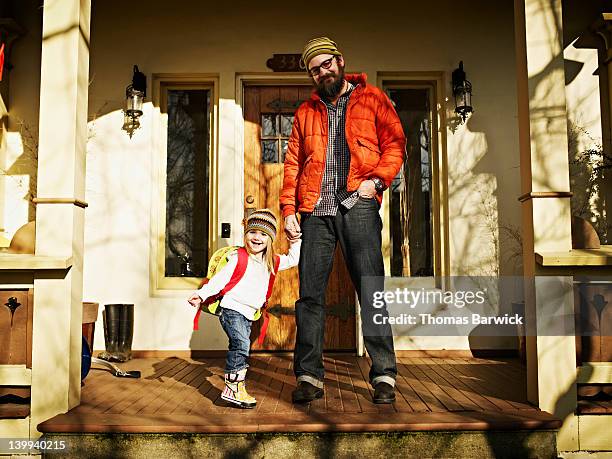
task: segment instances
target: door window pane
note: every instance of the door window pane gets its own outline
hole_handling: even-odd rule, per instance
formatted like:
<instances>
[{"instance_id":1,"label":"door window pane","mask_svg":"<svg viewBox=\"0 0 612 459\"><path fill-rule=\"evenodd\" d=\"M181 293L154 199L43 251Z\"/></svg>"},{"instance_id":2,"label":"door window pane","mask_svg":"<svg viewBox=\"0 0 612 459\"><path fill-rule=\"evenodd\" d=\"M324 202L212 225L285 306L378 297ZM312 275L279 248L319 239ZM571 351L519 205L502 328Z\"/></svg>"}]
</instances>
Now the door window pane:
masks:
<instances>
[{"instance_id":1,"label":"door window pane","mask_svg":"<svg viewBox=\"0 0 612 459\"><path fill-rule=\"evenodd\" d=\"M262 114L262 136L276 136L278 131L277 128L277 114Z\"/></svg>"},{"instance_id":2,"label":"door window pane","mask_svg":"<svg viewBox=\"0 0 612 459\"><path fill-rule=\"evenodd\" d=\"M281 142L281 162L284 162L287 149L288 145L288 140L286 139L282 139Z\"/></svg>"},{"instance_id":3,"label":"door window pane","mask_svg":"<svg viewBox=\"0 0 612 459\"><path fill-rule=\"evenodd\" d=\"M282 114L281 117L281 136L288 137L290 136L292 128L294 116L286 114Z\"/></svg>"},{"instance_id":4,"label":"door window pane","mask_svg":"<svg viewBox=\"0 0 612 459\"><path fill-rule=\"evenodd\" d=\"M262 162L267 163L274 163L278 162L278 140L262 140Z\"/></svg>"}]
</instances>

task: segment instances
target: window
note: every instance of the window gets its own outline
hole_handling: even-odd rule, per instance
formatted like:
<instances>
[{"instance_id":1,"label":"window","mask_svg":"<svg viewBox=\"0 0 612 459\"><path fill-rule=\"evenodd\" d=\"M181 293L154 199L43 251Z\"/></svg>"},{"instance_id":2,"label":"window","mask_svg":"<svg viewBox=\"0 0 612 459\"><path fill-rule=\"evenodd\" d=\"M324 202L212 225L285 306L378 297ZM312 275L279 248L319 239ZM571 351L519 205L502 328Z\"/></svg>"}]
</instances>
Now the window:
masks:
<instances>
[{"instance_id":1,"label":"window","mask_svg":"<svg viewBox=\"0 0 612 459\"><path fill-rule=\"evenodd\" d=\"M404 164L391 186L391 214L400 217L391 220L392 243L391 272L393 276L410 275L414 277L422 277L433 276L432 209L431 199L432 181L431 152L431 132L429 92L427 88L404 88L400 89L390 89L388 93L402 119L402 124L407 137L406 156Z\"/></svg>"},{"instance_id":2,"label":"window","mask_svg":"<svg viewBox=\"0 0 612 459\"><path fill-rule=\"evenodd\" d=\"M163 120L159 145L160 195L157 228L156 289L170 289L193 288L206 273L211 243L211 171L212 119L214 100L214 86L209 83L188 83L161 81L159 85L160 113Z\"/></svg>"},{"instance_id":3,"label":"window","mask_svg":"<svg viewBox=\"0 0 612 459\"><path fill-rule=\"evenodd\" d=\"M262 163L273 163L284 162L284 158L286 153L289 138L291 134L294 116L292 114L270 113L262 113L261 118L261 123Z\"/></svg>"},{"instance_id":4,"label":"window","mask_svg":"<svg viewBox=\"0 0 612 459\"><path fill-rule=\"evenodd\" d=\"M183 276L203 277L208 258L208 207L210 116L210 89L168 89L166 95L168 120L166 176L166 226L165 249L165 277Z\"/></svg>"},{"instance_id":5,"label":"window","mask_svg":"<svg viewBox=\"0 0 612 459\"><path fill-rule=\"evenodd\" d=\"M436 103L440 96L436 93L439 86L439 81L412 81L408 79L404 81L383 82L383 86L395 107L407 137L406 154L402 168L392 183L389 190L389 217L390 271L392 276L405 276L430 278L448 273L447 266L449 262L444 263L445 242L443 218L445 207L441 194L442 186L440 144Z\"/></svg>"}]
</instances>

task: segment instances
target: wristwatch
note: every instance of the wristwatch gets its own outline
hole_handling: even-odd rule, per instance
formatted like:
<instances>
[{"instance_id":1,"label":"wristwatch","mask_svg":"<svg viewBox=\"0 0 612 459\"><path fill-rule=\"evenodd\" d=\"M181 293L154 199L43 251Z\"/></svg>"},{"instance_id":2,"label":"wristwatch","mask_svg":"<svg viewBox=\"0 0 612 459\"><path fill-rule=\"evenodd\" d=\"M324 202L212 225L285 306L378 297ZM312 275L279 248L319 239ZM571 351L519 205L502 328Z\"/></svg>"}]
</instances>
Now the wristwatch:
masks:
<instances>
[{"instance_id":1,"label":"wristwatch","mask_svg":"<svg viewBox=\"0 0 612 459\"><path fill-rule=\"evenodd\" d=\"M378 192L383 191L386 187L384 183L381 178L375 177L371 177L370 180L374 182L375 186L375 190Z\"/></svg>"}]
</instances>

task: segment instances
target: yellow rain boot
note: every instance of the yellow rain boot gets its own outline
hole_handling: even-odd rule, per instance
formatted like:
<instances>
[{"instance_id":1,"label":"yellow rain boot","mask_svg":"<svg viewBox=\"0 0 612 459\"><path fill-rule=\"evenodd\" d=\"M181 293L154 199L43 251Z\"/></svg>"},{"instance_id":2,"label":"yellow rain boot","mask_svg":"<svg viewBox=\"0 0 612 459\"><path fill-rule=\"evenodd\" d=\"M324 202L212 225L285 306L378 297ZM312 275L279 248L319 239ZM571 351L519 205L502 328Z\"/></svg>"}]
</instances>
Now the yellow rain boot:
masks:
<instances>
[{"instance_id":1,"label":"yellow rain boot","mask_svg":"<svg viewBox=\"0 0 612 459\"><path fill-rule=\"evenodd\" d=\"M256 399L248 394L246 390L245 383L246 369L236 373L225 374L225 386L221 396L222 399L239 406L243 408L254 408L256 405Z\"/></svg>"}]
</instances>

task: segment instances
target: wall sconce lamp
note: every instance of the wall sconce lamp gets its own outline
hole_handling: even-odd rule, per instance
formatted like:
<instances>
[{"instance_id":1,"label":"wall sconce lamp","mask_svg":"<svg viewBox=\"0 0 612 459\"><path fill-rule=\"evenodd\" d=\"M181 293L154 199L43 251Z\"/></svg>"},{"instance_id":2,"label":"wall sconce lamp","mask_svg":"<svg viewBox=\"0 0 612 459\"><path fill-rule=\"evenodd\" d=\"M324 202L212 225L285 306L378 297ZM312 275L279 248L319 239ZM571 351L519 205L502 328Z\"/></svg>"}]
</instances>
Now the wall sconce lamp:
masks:
<instances>
[{"instance_id":1,"label":"wall sconce lamp","mask_svg":"<svg viewBox=\"0 0 612 459\"><path fill-rule=\"evenodd\" d=\"M466 74L463 68L463 61L460 60L459 67L452 72L452 87L455 103L455 112L463 119L461 124L465 122L469 114L473 112L473 108L471 104L472 89L472 85L466 78Z\"/></svg>"},{"instance_id":2,"label":"wall sconce lamp","mask_svg":"<svg viewBox=\"0 0 612 459\"><path fill-rule=\"evenodd\" d=\"M126 87L126 108L124 111L124 123L122 129L126 131L131 139L134 133L140 126L139 118L143 113L143 103L146 96L146 77L143 73L139 71L138 66L134 64L132 83Z\"/></svg>"}]
</instances>

